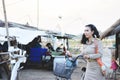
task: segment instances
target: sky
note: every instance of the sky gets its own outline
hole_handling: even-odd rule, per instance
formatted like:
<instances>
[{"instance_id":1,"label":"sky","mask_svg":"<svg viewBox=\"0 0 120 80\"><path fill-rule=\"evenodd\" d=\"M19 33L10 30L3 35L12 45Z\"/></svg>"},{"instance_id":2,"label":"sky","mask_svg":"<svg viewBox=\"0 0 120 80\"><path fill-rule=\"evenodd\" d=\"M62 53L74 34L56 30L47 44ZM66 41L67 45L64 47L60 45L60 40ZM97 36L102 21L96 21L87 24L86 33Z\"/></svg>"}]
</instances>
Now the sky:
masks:
<instances>
[{"instance_id":1,"label":"sky","mask_svg":"<svg viewBox=\"0 0 120 80\"><path fill-rule=\"evenodd\" d=\"M44 29L60 31L64 33L79 34L83 32L84 30L84 26L88 24L94 24L98 29L98 30L103 32L104 31L108 28L120 18L120 9L119 11L120 5L120 0L5 0L6 9L7 15L7 20L11 22L14 22L24 24L29 23L29 25L34 26L40 29ZM2 5L2 0L0 2L0 19L4 21L4 17Z\"/></svg>"}]
</instances>

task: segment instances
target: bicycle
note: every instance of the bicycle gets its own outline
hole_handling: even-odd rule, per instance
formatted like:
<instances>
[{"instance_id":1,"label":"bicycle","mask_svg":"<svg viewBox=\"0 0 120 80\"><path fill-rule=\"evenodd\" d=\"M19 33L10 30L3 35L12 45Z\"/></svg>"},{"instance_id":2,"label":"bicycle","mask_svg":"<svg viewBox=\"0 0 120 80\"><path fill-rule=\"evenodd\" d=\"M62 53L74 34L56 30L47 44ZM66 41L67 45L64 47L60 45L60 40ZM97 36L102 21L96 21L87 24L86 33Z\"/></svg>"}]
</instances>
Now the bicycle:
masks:
<instances>
[{"instance_id":1,"label":"bicycle","mask_svg":"<svg viewBox=\"0 0 120 80\"><path fill-rule=\"evenodd\" d=\"M67 55L65 58L66 62L65 60L65 63L56 63L56 64L55 68L53 72L56 77L56 80L59 80L59 78L62 80L62 79L67 80L71 80L71 76L76 67L77 67L76 62L78 58L80 58L86 61L83 57L84 56L80 55L75 58L69 58ZM85 72L82 73L83 75L80 77L84 76L84 74L83 73ZM84 78L85 77L83 77L83 78Z\"/></svg>"}]
</instances>

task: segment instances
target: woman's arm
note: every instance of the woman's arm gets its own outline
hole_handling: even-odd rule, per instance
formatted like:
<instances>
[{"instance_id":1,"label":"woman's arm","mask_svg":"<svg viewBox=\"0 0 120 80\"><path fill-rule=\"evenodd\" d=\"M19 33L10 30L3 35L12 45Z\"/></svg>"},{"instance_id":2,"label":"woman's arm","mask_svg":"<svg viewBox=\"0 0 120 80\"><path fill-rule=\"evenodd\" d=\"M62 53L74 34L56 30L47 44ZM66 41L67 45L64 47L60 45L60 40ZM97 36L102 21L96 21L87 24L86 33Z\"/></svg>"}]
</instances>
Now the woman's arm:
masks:
<instances>
[{"instance_id":1,"label":"woman's arm","mask_svg":"<svg viewBox=\"0 0 120 80\"><path fill-rule=\"evenodd\" d=\"M96 43L97 46L94 47L98 47L98 53L92 54L89 55L89 58L92 59L96 59L102 57L103 49L102 42L99 40L97 40Z\"/></svg>"}]
</instances>

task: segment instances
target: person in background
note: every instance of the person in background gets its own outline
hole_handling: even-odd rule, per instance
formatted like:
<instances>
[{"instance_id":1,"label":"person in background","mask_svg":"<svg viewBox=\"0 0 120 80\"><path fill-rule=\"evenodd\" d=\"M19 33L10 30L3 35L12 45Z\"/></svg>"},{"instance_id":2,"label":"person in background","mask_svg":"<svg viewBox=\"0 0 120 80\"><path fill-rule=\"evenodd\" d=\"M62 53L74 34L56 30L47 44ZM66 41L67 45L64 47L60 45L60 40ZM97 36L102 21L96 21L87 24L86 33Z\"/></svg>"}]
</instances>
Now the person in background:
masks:
<instances>
[{"instance_id":1,"label":"person in background","mask_svg":"<svg viewBox=\"0 0 120 80\"><path fill-rule=\"evenodd\" d=\"M51 43L47 43L46 46L47 47L49 52L54 51L53 47Z\"/></svg>"},{"instance_id":2,"label":"person in background","mask_svg":"<svg viewBox=\"0 0 120 80\"><path fill-rule=\"evenodd\" d=\"M117 68L118 70L118 65L116 61L114 56L112 56L112 61L111 68L113 72L112 73L115 72L116 73ZM113 77L112 74L110 75L111 79Z\"/></svg>"},{"instance_id":3,"label":"person in background","mask_svg":"<svg viewBox=\"0 0 120 80\"><path fill-rule=\"evenodd\" d=\"M82 36L81 42L83 45L83 49L81 53L79 54L84 56L83 57L87 60L87 64L86 69L84 80L105 80L105 77L102 73L101 67L100 66L97 61L97 57L98 58L102 57L103 49L102 43L100 39L97 38L101 38L100 37L99 33L96 27L92 24L89 24L85 26L85 28L84 32ZM95 53L95 45L94 41L96 40L98 44L98 54Z\"/></svg>"},{"instance_id":4,"label":"person in background","mask_svg":"<svg viewBox=\"0 0 120 80\"><path fill-rule=\"evenodd\" d=\"M30 54L30 49L33 48L41 48L42 47L41 42L42 42L41 37L42 36L37 35L39 36L35 37L32 41L27 44L22 44L18 43L17 47L18 45L18 49L19 48L27 51L25 52L28 54Z\"/></svg>"},{"instance_id":5,"label":"person in background","mask_svg":"<svg viewBox=\"0 0 120 80\"><path fill-rule=\"evenodd\" d=\"M26 44L32 48L41 48L42 47L41 42L42 42L41 37L42 36L36 36L38 37L34 38L30 43Z\"/></svg>"},{"instance_id":6,"label":"person in background","mask_svg":"<svg viewBox=\"0 0 120 80\"><path fill-rule=\"evenodd\" d=\"M67 56L72 57L72 53L71 55L70 50L69 52L63 44L61 44L58 48L57 46L56 52L61 52L60 56L61 55L69 55Z\"/></svg>"},{"instance_id":7,"label":"person in background","mask_svg":"<svg viewBox=\"0 0 120 80\"><path fill-rule=\"evenodd\" d=\"M64 45L63 44L59 44L61 45L57 47L56 52L63 52Z\"/></svg>"},{"instance_id":8,"label":"person in background","mask_svg":"<svg viewBox=\"0 0 120 80\"><path fill-rule=\"evenodd\" d=\"M67 55L68 57L72 57L72 53L71 55L70 51L68 51L64 46L63 49L62 55Z\"/></svg>"}]
</instances>

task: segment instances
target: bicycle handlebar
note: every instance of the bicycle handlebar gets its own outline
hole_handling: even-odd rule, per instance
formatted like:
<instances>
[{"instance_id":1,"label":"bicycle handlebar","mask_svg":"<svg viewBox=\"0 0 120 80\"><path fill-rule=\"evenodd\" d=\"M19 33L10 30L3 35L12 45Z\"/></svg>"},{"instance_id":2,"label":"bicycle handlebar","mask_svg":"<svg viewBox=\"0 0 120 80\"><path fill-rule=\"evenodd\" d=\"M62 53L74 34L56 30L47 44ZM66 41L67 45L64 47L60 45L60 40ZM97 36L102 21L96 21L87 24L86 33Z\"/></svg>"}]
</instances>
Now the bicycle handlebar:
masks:
<instances>
[{"instance_id":1,"label":"bicycle handlebar","mask_svg":"<svg viewBox=\"0 0 120 80\"><path fill-rule=\"evenodd\" d=\"M83 55L78 55L78 56L70 61L75 62L78 58L83 59L86 63L85 57L84 59ZM66 57L67 58L69 58L67 54Z\"/></svg>"}]
</instances>

